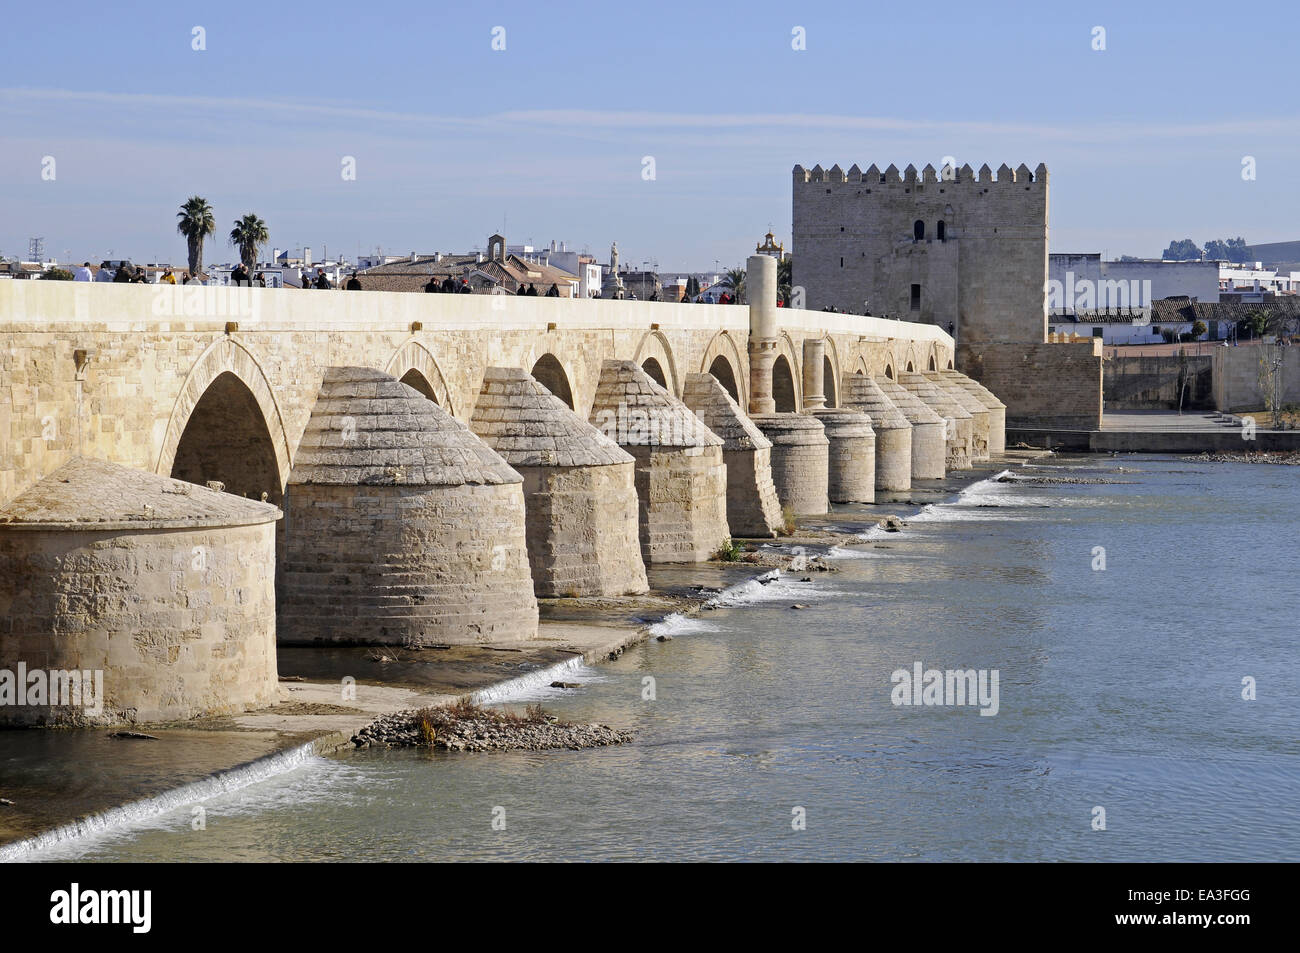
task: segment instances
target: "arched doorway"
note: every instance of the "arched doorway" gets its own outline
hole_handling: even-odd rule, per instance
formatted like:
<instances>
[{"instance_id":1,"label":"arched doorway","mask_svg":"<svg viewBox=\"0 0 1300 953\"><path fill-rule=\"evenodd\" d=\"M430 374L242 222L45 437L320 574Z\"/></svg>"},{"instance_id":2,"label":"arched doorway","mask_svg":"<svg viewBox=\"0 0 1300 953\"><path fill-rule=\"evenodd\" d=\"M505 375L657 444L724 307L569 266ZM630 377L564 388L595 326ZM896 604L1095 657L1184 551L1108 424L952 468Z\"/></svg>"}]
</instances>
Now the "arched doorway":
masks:
<instances>
[{"instance_id":1,"label":"arched doorway","mask_svg":"<svg viewBox=\"0 0 1300 953\"><path fill-rule=\"evenodd\" d=\"M928 371L935 371L936 369L935 361L933 355L930 355L928 363Z\"/></svg>"},{"instance_id":2,"label":"arched doorway","mask_svg":"<svg viewBox=\"0 0 1300 953\"><path fill-rule=\"evenodd\" d=\"M642 364L642 369L659 385L667 390L667 380L662 367L656 358L648 357Z\"/></svg>"},{"instance_id":3,"label":"arched doorway","mask_svg":"<svg viewBox=\"0 0 1300 953\"><path fill-rule=\"evenodd\" d=\"M733 399L739 403L740 398L734 371L729 361L724 356L720 355L714 359L709 368L709 373L717 380Z\"/></svg>"},{"instance_id":4,"label":"arched doorway","mask_svg":"<svg viewBox=\"0 0 1300 953\"><path fill-rule=\"evenodd\" d=\"M908 373L914 373L914 369L913 362L909 361L906 366L905 371Z\"/></svg>"},{"instance_id":5,"label":"arched doorway","mask_svg":"<svg viewBox=\"0 0 1300 953\"><path fill-rule=\"evenodd\" d=\"M914 223L914 240L919 241L924 240L925 234L925 223L921 220L916 220Z\"/></svg>"},{"instance_id":6,"label":"arched doorway","mask_svg":"<svg viewBox=\"0 0 1300 953\"><path fill-rule=\"evenodd\" d=\"M408 385L435 403L439 401L431 384L418 369L412 368L401 377L401 383Z\"/></svg>"},{"instance_id":7,"label":"arched doorway","mask_svg":"<svg viewBox=\"0 0 1300 953\"><path fill-rule=\"evenodd\" d=\"M789 363L784 355L778 355L775 360L772 371L772 391L776 412L796 412L796 399L793 373Z\"/></svg>"},{"instance_id":8,"label":"arched doorway","mask_svg":"<svg viewBox=\"0 0 1300 953\"><path fill-rule=\"evenodd\" d=\"M214 379L193 409L181 434L170 472L172 478L202 485L210 481L221 481L227 492L257 500L265 493L268 502L278 505L282 502L283 491L273 443L260 407L252 392L233 372L225 371Z\"/></svg>"},{"instance_id":9,"label":"arched doorway","mask_svg":"<svg viewBox=\"0 0 1300 953\"><path fill-rule=\"evenodd\" d=\"M825 400L825 406L829 408L838 407L837 383L832 362L828 356L823 356L823 388Z\"/></svg>"},{"instance_id":10,"label":"arched doorway","mask_svg":"<svg viewBox=\"0 0 1300 953\"><path fill-rule=\"evenodd\" d=\"M951 358L947 362L947 368L950 369L954 369L954 364Z\"/></svg>"},{"instance_id":11,"label":"arched doorway","mask_svg":"<svg viewBox=\"0 0 1300 953\"><path fill-rule=\"evenodd\" d=\"M886 364L884 371L884 375L886 379L893 380L894 378L894 371L892 365Z\"/></svg>"},{"instance_id":12,"label":"arched doorway","mask_svg":"<svg viewBox=\"0 0 1300 953\"><path fill-rule=\"evenodd\" d=\"M559 361L553 354L546 353L535 363L531 371L531 376L567 405L570 409L574 408L573 396L567 375Z\"/></svg>"}]
</instances>

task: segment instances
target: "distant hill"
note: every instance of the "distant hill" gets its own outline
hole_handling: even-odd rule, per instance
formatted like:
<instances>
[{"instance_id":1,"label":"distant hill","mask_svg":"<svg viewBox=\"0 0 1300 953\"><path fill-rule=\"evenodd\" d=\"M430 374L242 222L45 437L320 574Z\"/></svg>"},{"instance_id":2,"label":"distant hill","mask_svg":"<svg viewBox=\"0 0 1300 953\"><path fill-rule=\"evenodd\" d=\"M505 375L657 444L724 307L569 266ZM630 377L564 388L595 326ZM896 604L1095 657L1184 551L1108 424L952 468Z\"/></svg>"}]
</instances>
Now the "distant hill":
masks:
<instances>
[{"instance_id":1,"label":"distant hill","mask_svg":"<svg viewBox=\"0 0 1300 953\"><path fill-rule=\"evenodd\" d=\"M1300 241L1288 241L1251 245L1247 247L1252 261L1259 261L1266 265L1282 263L1291 263L1300 262Z\"/></svg>"}]
</instances>

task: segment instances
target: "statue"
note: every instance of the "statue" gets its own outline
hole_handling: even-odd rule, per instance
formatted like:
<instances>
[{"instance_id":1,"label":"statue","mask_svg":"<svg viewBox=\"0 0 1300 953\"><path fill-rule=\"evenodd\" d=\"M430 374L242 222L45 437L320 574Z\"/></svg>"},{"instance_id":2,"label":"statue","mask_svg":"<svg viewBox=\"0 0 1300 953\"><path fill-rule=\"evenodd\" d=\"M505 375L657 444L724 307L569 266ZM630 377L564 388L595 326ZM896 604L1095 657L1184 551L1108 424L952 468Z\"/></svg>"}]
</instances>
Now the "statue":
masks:
<instances>
[{"instance_id":1,"label":"statue","mask_svg":"<svg viewBox=\"0 0 1300 953\"><path fill-rule=\"evenodd\" d=\"M610 263L611 274L618 275L619 255L616 241L611 244Z\"/></svg>"}]
</instances>

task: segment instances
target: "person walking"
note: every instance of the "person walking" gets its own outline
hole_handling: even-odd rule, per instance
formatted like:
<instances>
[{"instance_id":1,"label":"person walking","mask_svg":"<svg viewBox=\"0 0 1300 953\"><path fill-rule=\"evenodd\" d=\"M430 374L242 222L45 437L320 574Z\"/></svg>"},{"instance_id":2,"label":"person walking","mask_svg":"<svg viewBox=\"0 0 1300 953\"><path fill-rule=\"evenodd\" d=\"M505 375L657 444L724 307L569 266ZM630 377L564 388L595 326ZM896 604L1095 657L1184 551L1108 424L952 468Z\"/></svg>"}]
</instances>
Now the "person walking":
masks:
<instances>
[{"instance_id":1,"label":"person walking","mask_svg":"<svg viewBox=\"0 0 1300 953\"><path fill-rule=\"evenodd\" d=\"M363 290L360 282L356 275L353 273L345 284L345 290L354 291Z\"/></svg>"},{"instance_id":2,"label":"person walking","mask_svg":"<svg viewBox=\"0 0 1300 953\"><path fill-rule=\"evenodd\" d=\"M177 281L172 269L166 268L160 279L160 283L163 283L175 286Z\"/></svg>"},{"instance_id":3,"label":"person walking","mask_svg":"<svg viewBox=\"0 0 1300 953\"><path fill-rule=\"evenodd\" d=\"M90 282L94 280L93 275L90 269L90 264L87 260L83 265L77 269L74 274L74 281L81 281Z\"/></svg>"},{"instance_id":4,"label":"person walking","mask_svg":"<svg viewBox=\"0 0 1300 953\"><path fill-rule=\"evenodd\" d=\"M107 261L103 261L95 275L94 281L99 282L112 282L115 277L114 271Z\"/></svg>"},{"instance_id":5,"label":"person walking","mask_svg":"<svg viewBox=\"0 0 1300 953\"><path fill-rule=\"evenodd\" d=\"M322 268L318 268L315 286L321 290L330 290L333 286Z\"/></svg>"},{"instance_id":6,"label":"person walking","mask_svg":"<svg viewBox=\"0 0 1300 953\"><path fill-rule=\"evenodd\" d=\"M266 279L263 272L258 272L255 277L255 284L260 287L267 287Z\"/></svg>"},{"instance_id":7,"label":"person walking","mask_svg":"<svg viewBox=\"0 0 1300 953\"><path fill-rule=\"evenodd\" d=\"M552 297L557 298L561 296L557 284L553 283L551 287L546 294L547 297Z\"/></svg>"}]
</instances>

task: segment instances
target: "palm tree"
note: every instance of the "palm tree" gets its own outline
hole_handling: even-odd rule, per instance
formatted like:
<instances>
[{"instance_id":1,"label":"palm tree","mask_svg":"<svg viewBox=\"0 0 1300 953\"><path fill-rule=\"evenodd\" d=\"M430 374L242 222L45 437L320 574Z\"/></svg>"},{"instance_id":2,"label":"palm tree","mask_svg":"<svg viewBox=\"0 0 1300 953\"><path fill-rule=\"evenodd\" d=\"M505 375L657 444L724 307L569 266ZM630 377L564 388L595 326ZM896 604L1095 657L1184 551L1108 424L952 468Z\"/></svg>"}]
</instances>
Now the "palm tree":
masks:
<instances>
[{"instance_id":1,"label":"palm tree","mask_svg":"<svg viewBox=\"0 0 1300 953\"><path fill-rule=\"evenodd\" d=\"M732 287L733 295L739 304L744 295L745 291L746 270L741 268L727 269L726 276Z\"/></svg>"},{"instance_id":2,"label":"palm tree","mask_svg":"<svg viewBox=\"0 0 1300 953\"><path fill-rule=\"evenodd\" d=\"M251 271L255 268L259 247L265 246L269 240L269 234L265 222L252 213L248 213L236 221L229 237L230 245L238 247L242 263Z\"/></svg>"},{"instance_id":3,"label":"palm tree","mask_svg":"<svg viewBox=\"0 0 1300 953\"><path fill-rule=\"evenodd\" d=\"M778 285L778 297L784 300L789 305L792 294L792 258L788 256L778 261L777 281Z\"/></svg>"},{"instance_id":4,"label":"palm tree","mask_svg":"<svg viewBox=\"0 0 1300 953\"><path fill-rule=\"evenodd\" d=\"M206 236L215 234L215 218L212 208L205 198L193 196L184 203L178 213L178 232L186 237L188 246L188 261L190 274L197 277L202 272L203 256L203 242Z\"/></svg>"}]
</instances>

